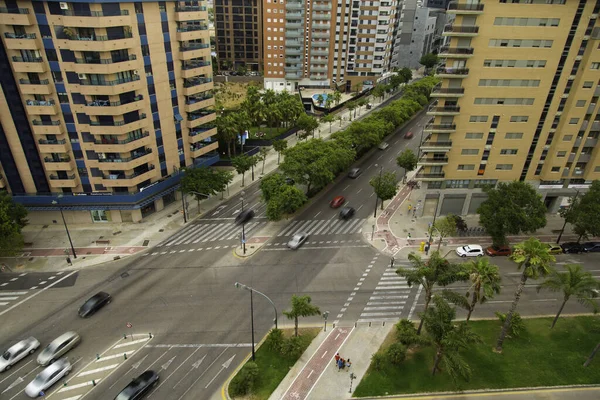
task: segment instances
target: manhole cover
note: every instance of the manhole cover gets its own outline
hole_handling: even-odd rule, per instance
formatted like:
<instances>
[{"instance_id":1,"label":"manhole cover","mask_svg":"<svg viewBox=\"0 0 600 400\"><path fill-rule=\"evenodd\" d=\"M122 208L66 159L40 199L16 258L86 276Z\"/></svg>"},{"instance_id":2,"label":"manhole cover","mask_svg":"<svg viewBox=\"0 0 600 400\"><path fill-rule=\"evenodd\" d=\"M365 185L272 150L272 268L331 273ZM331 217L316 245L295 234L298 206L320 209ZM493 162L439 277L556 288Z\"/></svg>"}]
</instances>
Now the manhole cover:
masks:
<instances>
[{"instance_id":1,"label":"manhole cover","mask_svg":"<svg viewBox=\"0 0 600 400\"><path fill-rule=\"evenodd\" d=\"M144 240L143 245L144 246L148 246L149 242L149 240Z\"/></svg>"},{"instance_id":2,"label":"manhole cover","mask_svg":"<svg viewBox=\"0 0 600 400\"><path fill-rule=\"evenodd\" d=\"M129 277L129 273L127 272L123 272L120 276L122 277L120 278L125 278Z\"/></svg>"}]
</instances>

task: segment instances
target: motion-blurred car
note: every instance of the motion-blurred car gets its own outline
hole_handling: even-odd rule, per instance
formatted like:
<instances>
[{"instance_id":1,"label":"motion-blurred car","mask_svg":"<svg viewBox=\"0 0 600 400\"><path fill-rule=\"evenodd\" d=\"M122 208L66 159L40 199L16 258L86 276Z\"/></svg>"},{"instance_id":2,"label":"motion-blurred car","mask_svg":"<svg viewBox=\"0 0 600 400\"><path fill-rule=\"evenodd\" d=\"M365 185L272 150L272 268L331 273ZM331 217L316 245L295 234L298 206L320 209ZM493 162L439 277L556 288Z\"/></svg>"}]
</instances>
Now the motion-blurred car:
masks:
<instances>
[{"instance_id":1,"label":"motion-blurred car","mask_svg":"<svg viewBox=\"0 0 600 400\"><path fill-rule=\"evenodd\" d=\"M355 209L351 207L343 207L339 214L340 218L344 220L347 220L351 218L355 213Z\"/></svg>"},{"instance_id":2,"label":"motion-blurred car","mask_svg":"<svg viewBox=\"0 0 600 400\"><path fill-rule=\"evenodd\" d=\"M476 257L483 256L484 254L482 247L479 245L465 245L467 246L458 247L456 250L456 254L461 257Z\"/></svg>"},{"instance_id":3,"label":"motion-blurred car","mask_svg":"<svg viewBox=\"0 0 600 400\"><path fill-rule=\"evenodd\" d=\"M404 136L405 139L410 139L414 137L412 136L414 136L412 132L407 132Z\"/></svg>"},{"instance_id":4,"label":"motion-blurred car","mask_svg":"<svg viewBox=\"0 0 600 400\"><path fill-rule=\"evenodd\" d=\"M562 248L565 254L575 254L580 253L583 251L583 247L580 243L574 242L566 242L561 245Z\"/></svg>"},{"instance_id":5,"label":"motion-blurred car","mask_svg":"<svg viewBox=\"0 0 600 400\"><path fill-rule=\"evenodd\" d=\"M88 317L92 315L100 309L111 302L112 298L108 293L104 292L99 292L90 298L80 307L78 311L78 315L83 318Z\"/></svg>"},{"instance_id":6,"label":"motion-blurred car","mask_svg":"<svg viewBox=\"0 0 600 400\"><path fill-rule=\"evenodd\" d=\"M33 337L28 338L20 341L12 346L3 353L0 357L0 372L9 370L12 366L25 357L29 354L33 354L40 345L39 341Z\"/></svg>"},{"instance_id":7,"label":"motion-blurred car","mask_svg":"<svg viewBox=\"0 0 600 400\"><path fill-rule=\"evenodd\" d=\"M584 253L585 252L600 252L600 242L587 242L582 245Z\"/></svg>"},{"instance_id":8,"label":"motion-blurred car","mask_svg":"<svg viewBox=\"0 0 600 400\"><path fill-rule=\"evenodd\" d=\"M556 244L550 243L546 243L546 245L548 248L548 252L551 254L563 254L563 250L561 246Z\"/></svg>"},{"instance_id":9,"label":"motion-blurred car","mask_svg":"<svg viewBox=\"0 0 600 400\"><path fill-rule=\"evenodd\" d=\"M45 366L52 363L59 358L78 345L80 341L80 336L75 332L71 331L63 334L54 340L39 353L37 360L38 364Z\"/></svg>"},{"instance_id":10,"label":"motion-blurred car","mask_svg":"<svg viewBox=\"0 0 600 400\"><path fill-rule=\"evenodd\" d=\"M512 249L508 246L496 246L494 245L487 248L486 247L485 253L490 256L494 257L495 256L510 256L512 253Z\"/></svg>"},{"instance_id":11,"label":"motion-blurred car","mask_svg":"<svg viewBox=\"0 0 600 400\"><path fill-rule=\"evenodd\" d=\"M342 196L335 196L330 203L330 207L333 208L339 208L345 202L345 198Z\"/></svg>"},{"instance_id":12,"label":"motion-blurred car","mask_svg":"<svg viewBox=\"0 0 600 400\"><path fill-rule=\"evenodd\" d=\"M348 177L352 179L356 179L361 173L362 171L359 169L361 168L352 168L349 172Z\"/></svg>"},{"instance_id":13,"label":"motion-blurred car","mask_svg":"<svg viewBox=\"0 0 600 400\"><path fill-rule=\"evenodd\" d=\"M287 245L289 248L294 250L299 248L306 240L309 236L307 234L302 232L297 232L288 243Z\"/></svg>"},{"instance_id":14,"label":"motion-blurred car","mask_svg":"<svg viewBox=\"0 0 600 400\"><path fill-rule=\"evenodd\" d=\"M62 378L69 374L72 368L70 362L65 358L64 358L59 360L47 367L35 377L33 381L28 384L25 389L25 392L29 397L34 398L38 397L44 391L56 383Z\"/></svg>"},{"instance_id":15,"label":"motion-blurred car","mask_svg":"<svg viewBox=\"0 0 600 400\"><path fill-rule=\"evenodd\" d=\"M379 149L382 150L386 150L389 146L390 145L386 142L381 142L378 146Z\"/></svg>"},{"instance_id":16,"label":"motion-blurred car","mask_svg":"<svg viewBox=\"0 0 600 400\"><path fill-rule=\"evenodd\" d=\"M247 222L253 218L255 214L255 213L252 209L248 209L241 212L238 215L235 220L235 224L239 225Z\"/></svg>"},{"instance_id":17,"label":"motion-blurred car","mask_svg":"<svg viewBox=\"0 0 600 400\"><path fill-rule=\"evenodd\" d=\"M119 393L115 398L115 400L136 400L140 399L151 390L153 386L159 381L159 375L155 371L149 370L144 372L136 378Z\"/></svg>"}]
</instances>

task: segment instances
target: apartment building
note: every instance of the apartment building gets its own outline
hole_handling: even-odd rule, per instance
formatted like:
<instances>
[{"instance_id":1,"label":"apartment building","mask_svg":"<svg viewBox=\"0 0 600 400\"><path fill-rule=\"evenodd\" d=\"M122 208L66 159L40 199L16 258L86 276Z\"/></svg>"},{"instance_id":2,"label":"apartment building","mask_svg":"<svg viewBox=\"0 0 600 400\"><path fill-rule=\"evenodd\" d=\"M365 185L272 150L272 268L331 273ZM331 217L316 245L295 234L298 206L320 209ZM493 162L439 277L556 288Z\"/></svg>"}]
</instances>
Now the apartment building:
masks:
<instances>
[{"instance_id":1,"label":"apartment building","mask_svg":"<svg viewBox=\"0 0 600 400\"><path fill-rule=\"evenodd\" d=\"M217 55L220 69L235 70L240 67L244 67L249 71L262 71L263 53L263 44L262 13L263 9L262 0L214 0L214 12L216 31Z\"/></svg>"},{"instance_id":2,"label":"apartment building","mask_svg":"<svg viewBox=\"0 0 600 400\"><path fill-rule=\"evenodd\" d=\"M360 87L369 87L389 69L393 31L390 27L395 25L396 1L318 0L263 0L264 72L264 85L266 89L295 91L299 86L314 88L339 88L343 90L354 90Z\"/></svg>"},{"instance_id":3,"label":"apartment building","mask_svg":"<svg viewBox=\"0 0 600 400\"><path fill-rule=\"evenodd\" d=\"M5 0L0 5L0 142L1 186L30 210L29 223L50 223L57 220L58 208L62 208L69 222L137 221L176 200L181 168L196 165L210 165L219 160L217 149L211 59L206 7L200 2L116 2L99 0L92 2L25 1Z\"/></svg>"},{"instance_id":4,"label":"apartment building","mask_svg":"<svg viewBox=\"0 0 600 400\"><path fill-rule=\"evenodd\" d=\"M456 20L442 33L448 40L438 55L444 60L436 73L443 80L431 95L438 100L427 110L431 120L424 128L417 177L427 188L427 197L440 197L439 213L473 214L485 198L481 187L516 180L525 181L535 186L543 196L550 212L555 212L568 197L585 188L595 179L600 179L600 147L597 142L600 135L600 111L598 105L600 94L600 29L598 25L599 1L579 0L490 0L477 3L451 2L447 12L456 15Z\"/></svg>"}]
</instances>

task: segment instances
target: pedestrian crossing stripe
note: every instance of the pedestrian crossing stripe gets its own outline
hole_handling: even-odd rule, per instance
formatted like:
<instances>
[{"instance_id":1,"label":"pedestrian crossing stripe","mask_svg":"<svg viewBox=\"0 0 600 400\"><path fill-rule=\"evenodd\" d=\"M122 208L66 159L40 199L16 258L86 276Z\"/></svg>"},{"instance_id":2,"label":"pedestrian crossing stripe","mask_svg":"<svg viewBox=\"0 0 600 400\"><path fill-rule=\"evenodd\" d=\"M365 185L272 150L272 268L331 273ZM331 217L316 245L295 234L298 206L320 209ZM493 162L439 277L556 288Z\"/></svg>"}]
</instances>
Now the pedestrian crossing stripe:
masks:
<instances>
[{"instance_id":1,"label":"pedestrian crossing stripe","mask_svg":"<svg viewBox=\"0 0 600 400\"><path fill-rule=\"evenodd\" d=\"M292 236L298 232L302 232L311 235L351 234L359 233L362 231L362 227L366 220L367 219L339 220L325 219L327 220L306 220L294 221L283 229L277 236L281 237Z\"/></svg>"},{"instance_id":2,"label":"pedestrian crossing stripe","mask_svg":"<svg viewBox=\"0 0 600 400\"><path fill-rule=\"evenodd\" d=\"M181 245L194 244L220 240L237 240L241 237L242 227L231 223L221 224L205 224L195 223L188 226L157 245L156 247L163 247ZM246 223L244 228L246 235L255 230L262 228L267 222L255 222Z\"/></svg>"}]
</instances>

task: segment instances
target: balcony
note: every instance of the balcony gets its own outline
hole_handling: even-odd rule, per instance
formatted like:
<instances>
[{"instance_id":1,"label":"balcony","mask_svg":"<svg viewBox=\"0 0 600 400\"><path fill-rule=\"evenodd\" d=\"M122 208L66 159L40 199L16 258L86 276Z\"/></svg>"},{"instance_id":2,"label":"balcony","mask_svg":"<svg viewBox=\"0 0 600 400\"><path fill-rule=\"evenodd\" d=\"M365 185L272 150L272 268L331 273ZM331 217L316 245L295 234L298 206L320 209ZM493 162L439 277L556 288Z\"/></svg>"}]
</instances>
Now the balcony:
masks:
<instances>
[{"instance_id":1,"label":"balcony","mask_svg":"<svg viewBox=\"0 0 600 400\"><path fill-rule=\"evenodd\" d=\"M596 147L599 141L598 139L591 137L589 137L585 140L583 148L584 147Z\"/></svg>"},{"instance_id":2,"label":"balcony","mask_svg":"<svg viewBox=\"0 0 600 400\"><path fill-rule=\"evenodd\" d=\"M26 57L26 58L14 56L12 57L13 65L15 72L22 72L26 73L33 72L42 73L46 72L46 65L42 57Z\"/></svg>"},{"instance_id":3,"label":"balcony","mask_svg":"<svg viewBox=\"0 0 600 400\"><path fill-rule=\"evenodd\" d=\"M196 58L200 58L204 57L209 58L210 56L210 44L202 43L190 43L180 46L180 60L188 60Z\"/></svg>"},{"instance_id":4,"label":"balcony","mask_svg":"<svg viewBox=\"0 0 600 400\"><path fill-rule=\"evenodd\" d=\"M80 28L102 28L128 26L133 26L133 20L128 11L124 10L106 13L102 11L97 11L85 12L86 15L77 15L85 13L63 10L62 25L67 27Z\"/></svg>"},{"instance_id":5,"label":"balcony","mask_svg":"<svg viewBox=\"0 0 600 400\"><path fill-rule=\"evenodd\" d=\"M330 37L330 33L326 32L312 32L311 36L314 38L322 38L326 39Z\"/></svg>"},{"instance_id":6,"label":"balcony","mask_svg":"<svg viewBox=\"0 0 600 400\"><path fill-rule=\"evenodd\" d=\"M316 50L311 50L310 54L312 55L310 56L327 56L329 55L329 51L327 50L318 50L314 49Z\"/></svg>"},{"instance_id":7,"label":"balcony","mask_svg":"<svg viewBox=\"0 0 600 400\"><path fill-rule=\"evenodd\" d=\"M330 20L331 18L332 17L328 14L324 14L314 13L312 15L312 19L315 20Z\"/></svg>"},{"instance_id":8,"label":"balcony","mask_svg":"<svg viewBox=\"0 0 600 400\"><path fill-rule=\"evenodd\" d=\"M285 78L291 80L297 80L301 79L302 75L298 73L297 73L290 72L285 74Z\"/></svg>"},{"instance_id":9,"label":"balcony","mask_svg":"<svg viewBox=\"0 0 600 400\"><path fill-rule=\"evenodd\" d=\"M157 177L157 171L155 168L151 168L146 171L138 172L134 172L130 174L126 174L124 171L118 174L110 173L103 173L102 185L105 187L131 187L136 186L143 182L151 179Z\"/></svg>"},{"instance_id":10,"label":"balcony","mask_svg":"<svg viewBox=\"0 0 600 400\"><path fill-rule=\"evenodd\" d=\"M213 87L213 82L212 78L194 78L185 81L184 84L183 94L186 96L191 96L195 94L210 91Z\"/></svg>"},{"instance_id":11,"label":"balcony","mask_svg":"<svg viewBox=\"0 0 600 400\"><path fill-rule=\"evenodd\" d=\"M426 173L422 171L420 171L416 174L415 179L422 181L437 181L444 180L445 174L444 172Z\"/></svg>"},{"instance_id":12,"label":"balcony","mask_svg":"<svg viewBox=\"0 0 600 400\"><path fill-rule=\"evenodd\" d=\"M60 135L64 133L64 131L60 121L53 121L47 122L39 120L32 120L32 130L34 134L45 135Z\"/></svg>"},{"instance_id":13,"label":"balcony","mask_svg":"<svg viewBox=\"0 0 600 400\"><path fill-rule=\"evenodd\" d=\"M311 80L327 80L328 78L326 74L311 74L310 77Z\"/></svg>"},{"instance_id":14,"label":"balcony","mask_svg":"<svg viewBox=\"0 0 600 400\"><path fill-rule=\"evenodd\" d=\"M304 10L304 4L300 2L287 2L285 5L286 10Z\"/></svg>"},{"instance_id":15,"label":"balcony","mask_svg":"<svg viewBox=\"0 0 600 400\"><path fill-rule=\"evenodd\" d=\"M144 128L148 125L148 121L146 121L146 114L141 114L138 120L132 121L127 123L123 120L119 121L115 121L111 124L105 124L101 125L98 121L91 121L89 130L91 135L123 135L129 132Z\"/></svg>"},{"instance_id":16,"label":"balcony","mask_svg":"<svg viewBox=\"0 0 600 400\"><path fill-rule=\"evenodd\" d=\"M73 188L78 187L79 183L75 174L66 174L66 176L60 176L51 174L49 177L50 182L50 186L54 188Z\"/></svg>"},{"instance_id":17,"label":"balcony","mask_svg":"<svg viewBox=\"0 0 600 400\"><path fill-rule=\"evenodd\" d=\"M130 77L107 81L93 81L86 79L80 80L80 85L79 92L84 95L118 95L127 92L141 90L144 85L140 80L139 75L131 75Z\"/></svg>"},{"instance_id":18,"label":"balcony","mask_svg":"<svg viewBox=\"0 0 600 400\"><path fill-rule=\"evenodd\" d=\"M286 30L285 35L286 38L295 39L304 37L303 36L303 31L296 29L292 29L294 30Z\"/></svg>"},{"instance_id":19,"label":"balcony","mask_svg":"<svg viewBox=\"0 0 600 400\"><path fill-rule=\"evenodd\" d=\"M37 24L36 18L34 13L27 8L12 8L0 7L0 25L11 25L28 26Z\"/></svg>"},{"instance_id":20,"label":"balcony","mask_svg":"<svg viewBox=\"0 0 600 400\"><path fill-rule=\"evenodd\" d=\"M431 96L432 97L448 97L455 98L462 97L464 94L464 88L446 88L440 87L440 84L432 89Z\"/></svg>"},{"instance_id":21,"label":"balcony","mask_svg":"<svg viewBox=\"0 0 600 400\"><path fill-rule=\"evenodd\" d=\"M300 22L288 22L285 24L285 28L288 29L301 29L303 28L303 24Z\"/></svg>"},{"instance_id":22,"label":"balcony","mask_svg":"<svg viewBox=\"0 0 600 400\"><path fill-rule=\"evenodd\" d=\"M215 101L214 96L210 95L205 96L191 96L187 99L185 107L185 112L192 112L208 107L215 105Z\"/></svg>"},{"instance_id":23,"label":"balcony","mask_svg":"<svg viewBox=\"0 0 600 400\"><path fill-rule=\"evenodd\" d=\"M456 128L456 124L440 124L436 125L431 123L428 123L424 128L424 132L429 133L450 133L455 132Z\"/></svg>"},{"instance_id":24,"label":"balcony","mask_svg":"<svg viewBox=\"0 0 600 400\"><path fill-rule=\"evenodd\" d=\"M285 42L286 48L288 47L292 48L301 49L304 46L303 41L299 40L286 40ZM298 50L300 51L302 50Z\"/></svg>"},{"instance_id":25,"label":"balcony","mask_svg":"<svg viewBox=\"0 0 600 400\"><path fill-rule=\"evenodd\" d=\"M468 26L454 25L450 24L445 26L442 36L466 37L473 37L478 35L479 27L477 26Z\"/></svg>"},{"instance_id":26,"label":"balcony","mask_svg":"<svg viewBox=\"0 0 600 400\"><path fill-rule=\"evenodd\" d=\"M436 69L436 75L441 78L465 78L467 77L469 73L469 69L467 68L451 68L441 67Z\"/></svg>"},{"instance_id":27,"label":"balcony","mask_svg":"<svg viewBox=\"0 0 600 400\"><path fill-rule=\"evenodd\" d=\"M151 149L148 148L143 151L140 151L131 155L130 157L121 157L99 158L98 161L98 168L102 171L119 169L120 170L130 170L134 168L147 163L153 161L152 153Z\"/></svg>"},{"instance_id":28,"label":"balcony","mask_svg":"<svg viewBox=\"0 0 600 400\"><path fill-rule=\"evenodd\" d=\"M469 47L455 47L443 46L440 50L438 57L443 58L468 58L473 57L474 49Z\"/></svg>"},{"instance_id":29,"label":"balcony","mask_svg":"<svg viewBox=\"0 0 600 400\"><path fill-rule=\"evenodd\" d=\"M448 157L435 156L433 157L422 157L418 160L417 165L424 166L430 166L447 165L448 163Z\"/></svg>"},{"instance_id":30,"label":"balcony","mask_svg":"<svg viewBox=\"0 0 600 400\"><path fill-rule=\"evenodd\" d=\"M45 166L46 171L70 171L74 168L71 163L71 158L68 156L62 156L60 157L44 157Z\"/></svg>"},{"instance_id":31,"label":"balcony","mask_svg":"<svg viewBox=\"0 0 600 400\"><path fill-rule=\"evenodd\" d=\"M99 100L88 102L84 108L84 112L89 115L122 115L142 108L144 104L142 95L137 95L130 101L120 102L122 101L114 101L114 102Z\"/></svg>"},{"instance_id":32,"label":"balcony","mask_svg":"<svg viewBox=\"0 0 600 400\"><path fill-rule=\"evenodd\" d=\"M217 126L210 124L206 124L208 125L198 127L190 130L189 134L191 143L195 143L204 140L217 134Z\"/></svg>"},{"instance_id":33,"label":"balcony","mask_svg":"<svg viewBox=\"0 0 600 400\"><path fill-rule=\"evenodd\" d=\"M332 7L331 4L313 4L312 8L314 12L315 11L331 11Z\"/></svg>"},{"instance_id":34,"label":"balcony","mask_svg":"<svg viewBox=\"0 0 600 400\"><path fill-rule=\"evenodd\" d=\"M286 47L285 51L285 55L288 56L288 55L292 56L297 55L302 55L302 50L295 48L288 48Z\"/></svg>"},{"instance_id":35,"label":"balcony","mask_svg":"<svg viewBox=\"0 0 600 400\"><path fill-rule=\"evenodd\" d=\"M448 105L438 106L437 101L429 107L427 111L427 115L434 116L440 115L441 116L460 115L460 107L456 105Z\"/></svg>"},{"instance_id":36,"label":"balcony","mask_svg":"<svg viewBox=\"0 0 600 400\"><path fill-rule=\"evenodd\" d=\"M25 49L30 50L38 50L38 45L36 41L31 39L36 39L36 34L34 33L19 34L8 32L4 32L5 41L6 49L17 50Z\"/></svg>"},{"instance_id":37,"label":"balcony","mask_svg":"<svg viewBox=\"0 0 600 400\"><path fill-rule=\"evenodd\" d=\"M188 119L186 120L186 124L187 128L191 129L199 126L216 120L216 111L209 110L204 112L188 113Z\"/></svg>"},{"instance_id":38,"label":"balcony","mask_svg":"<svg viewBox=\"0 0 600 400\"><path fill-rule=\"evenodd\" d=\"M464 15L471 14L482 14L484 9L484 4L467 4L455 2L451 2L448 6L447 13L450 14Z\"/></svg>"},{"instance_id":39,"label":"balcony","mask_svg":"<svg viewBox=\"0 0 600 400\"><path fill-rule=\"evenodd\" d=\"M113 136L101 136L94 141L95 145L93 149L97 152L110 153L116 153L129 152L141 147L149 146L152 142L149 136L149 132L147 130L141 134L134 135L130 133L130 136L125 139L118 139Z\"/></svg>"},{"instance_id":40,"label":"balcony","mask_svg":"<svg viewBox=\"0 0 600 400\"><path fill-rule=\"evenodd\" d=\"M134 70L138 68L136 61L137 57L133 53L127 57L111 59L113 58L106 59L94 58L80 59L82 58L75 59L74 72L81 74L111 74Z\"/></svg>"},{"instance_id":41,"label":"balcony","mask_svg":"<svg viewBox=\"0 0 600 400\"><path fill-rule=\"evenodd\" d=\"M311 44L311 48L329 48L329 41L312 41Z\"/></svg>"},{"instance_id":42,"label":"balcony","mask_svg":"<svg viewBox=\"0 0 600 400\"><path fill-rule=\"evenodd\" d=\"M327 59L311 58L310 60L311 64L328 64L329 60Z\"/></svg>"},{"instance_id":43,"label":"balcony","mask_svg":"<svg viewBox=\"0 0 600 400\"><path fill-rule=\"evenodd\" d=\"M209 144L197 143L191 145L190 149L192 158L196 158L201 156L212 151L214 151L218 149L219 145L217 141L216 141Z\"/></svg>"},{"instance_id":44,"label":"balcony","mask_svg":"<svg viewBox=\"0 0 600 400\"><path fill-rule=\"evenodd\" d=\"M284 67L284 71L287 72L295 72L303 70L301 65L290 65L292 66L288 66Z\"/></svg>"},{"instance_id":45,"label":"balcony","mask_svg":"<svg viewBox=\"0 0 600 400\"><path fill-rule=\"evenodd\" d=\"M212 71L211 62L209 61L187 61L182 67L181 76L185 79L193 78L193 77L201 75L211 75Z\"/></svg>"},{"instance_id":46,"label":"balcony","mask_svg":"<svg viewBox=\"0 0 600 400\"><path fill-rule=\"evenodd\" d=\"M55 115L59 114L59 108L53 100L44 101L30 100L26 100L25 103L27 111L29 115Z\"/></svg>"},{"instance_id":47,"label":"balcony","mask_svg":"<svg viewBox=\"0 0 600 400\"><path fill-rule=\"evenodd\" d=\"M131 33L122 35L124 36L120 38L109 38L108 36L98 35L94 35L90 37L84 37L77 35L74 37L70 38L68 42L69 50L76 51L82 51L105 52L116 50L129 49L136 47L136 42Z\"/></svg>"},{"instance_id":48,"label":"balcony","mask_svg":"<svg viewBox=\"0 0 600 400\"><path fill-rule=\"evenodd\" d=\"M208 25L193 25L183 28L177 28L176 39L179 41L187 41L192 40L203 39L208 42L210 39L210 34L208 29Z\"/></svg>"},{"instance_id":49,"label":"balcony","mask_svg":"<svg viewBox=\"0 0 600 400\"><path fill-rule=\"evenodd\" d=\"M330 28L330 23L328 22L320 23L313 23L312 28L315 29L320 30L318 29L325 30L329 30Z\"/></svg>"},{"instance_id":50,"label":"balcony","mask_svg":"<svg viewBox=\"0 0 600 400\"><path fill-rule=\"evenodd\" d=\"M46 79L42 80L33 80L35 81L24 79L19 79L20 87L20 91L24 94L31 94L48 95L53 92L53 86L49 86L50 82Z\"/></svg>"},{"instance_id":51,"label":"balcony","mask_svg":"<svg viewBox=\"0 0 600 400\"><path fill-rule=\"evenodd\" d=\"M327 66L314 66L316 67L311 66L310 69L311 72L327 72L328 69Z\"/></svg>"},{"instance_id":52,"label":"balcony","mask_svg":"<svg viewBox=\"0 0 600 400\"><path fill-rule=\"evenodd\" d=\"M68 150L66 144L67 141L64 139L59 140L59 139L50 140L44 139L39 139L38 141L39 145L39 149L40 153L66 153Z\"/></svg>"},{"instance_id":53,"label":"balcony","mask_svg":"<svg viewBox=\"0 0 600 400\"><path fill-rule=\"evenodd\" d=\"M421 147L421 151L426 152L447 152L451 150L452 145L452 141L436 141L426 140L422 143Z\"/></svg>"},{"instance_id":54,"label":"balcony","mask_svg":"<svg viewBox=\"0 0 600 400\"><path fill-rule=\"evenodd\" d=\"M198 20L207 19L207 9L205 6L177 4L175 8L175 20L179 22L183 21Z\"/></svg>"}]
</instances>

